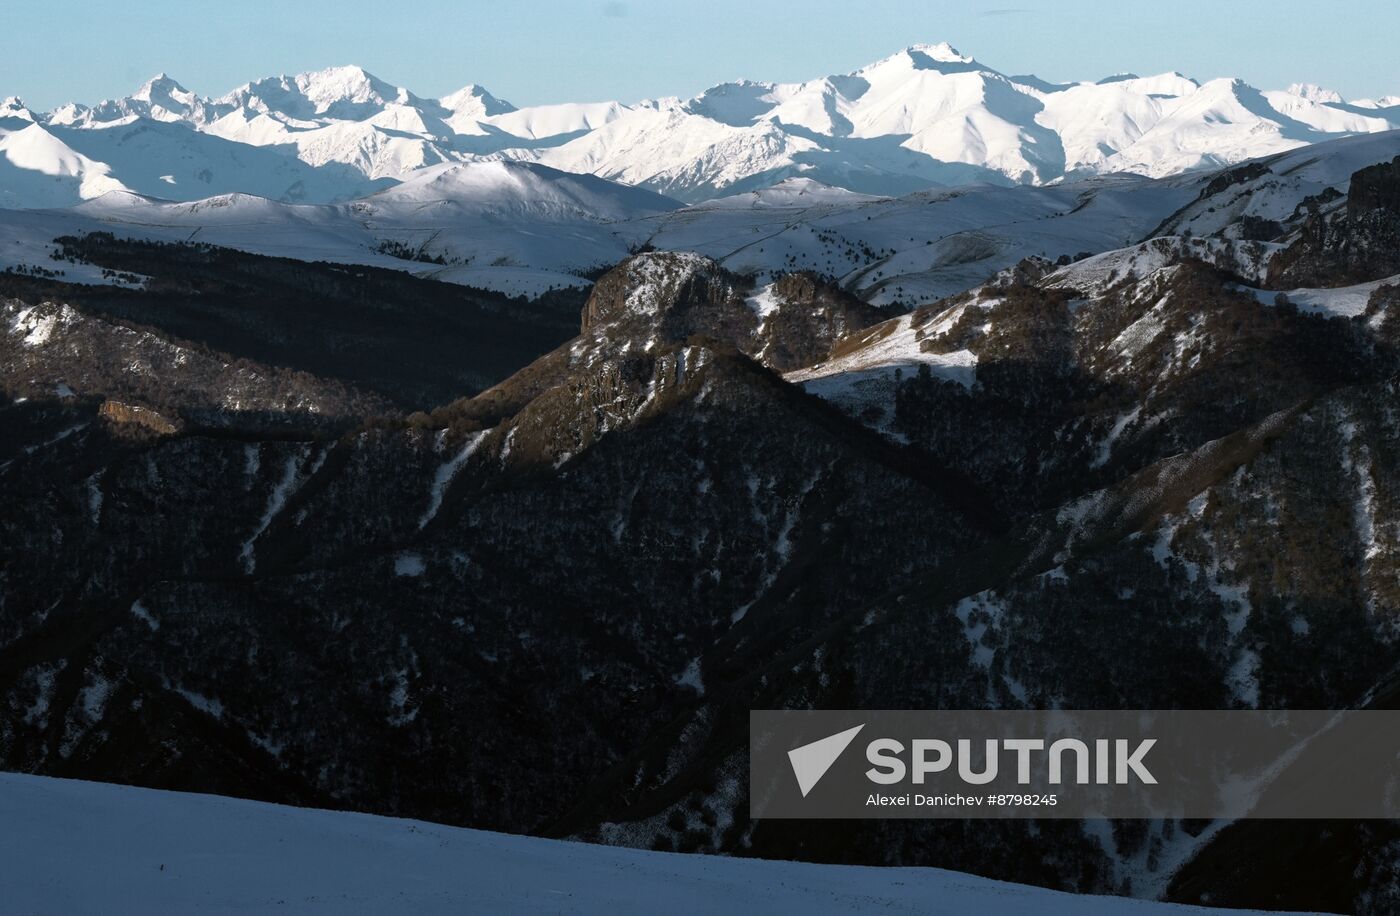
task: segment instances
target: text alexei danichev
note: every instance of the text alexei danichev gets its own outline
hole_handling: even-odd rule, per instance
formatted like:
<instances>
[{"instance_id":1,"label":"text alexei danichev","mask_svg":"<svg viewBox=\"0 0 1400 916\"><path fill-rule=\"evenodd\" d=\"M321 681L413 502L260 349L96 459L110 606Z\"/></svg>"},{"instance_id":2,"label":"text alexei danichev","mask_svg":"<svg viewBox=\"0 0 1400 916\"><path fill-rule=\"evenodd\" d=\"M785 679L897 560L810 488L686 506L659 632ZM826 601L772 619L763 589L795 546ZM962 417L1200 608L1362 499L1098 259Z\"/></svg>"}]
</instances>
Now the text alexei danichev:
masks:
<instances>
[{"instance_id":1,"label":"text alexei danichev","mask_svg":"<svg viewBox=\"0 0 1400 916\"><path fill-rule=\"evenodd\" d=\"M1058 797L1053 794L1019 793L992 793L980 795L947 794L943 795L929 795L914 793L899 795L887 795L878 793L869 795L865 803L867 807L1052 807L1058 804Z\"/></svg>"}]
</instances>

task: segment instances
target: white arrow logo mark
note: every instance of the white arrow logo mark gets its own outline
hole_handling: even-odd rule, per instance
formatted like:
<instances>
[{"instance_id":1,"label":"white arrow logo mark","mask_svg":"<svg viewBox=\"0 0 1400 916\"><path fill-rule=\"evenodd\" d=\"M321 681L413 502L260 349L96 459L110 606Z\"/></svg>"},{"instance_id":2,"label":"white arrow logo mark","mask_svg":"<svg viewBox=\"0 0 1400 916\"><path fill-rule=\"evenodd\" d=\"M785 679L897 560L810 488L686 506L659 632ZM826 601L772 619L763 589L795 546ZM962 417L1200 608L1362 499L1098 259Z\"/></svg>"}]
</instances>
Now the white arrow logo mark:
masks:
<instances>
[{"instance_id":1,"label":"white arrow logo mark","mask_svg":"<svg viewBox=\"0 0 1400 916\"><path fill-rule=\"evenodd\" d=\"M823 776L864 727L863 724L796 748L787 752L798 783L801 793L804 798Z\"/></svg>"}]
</instances>

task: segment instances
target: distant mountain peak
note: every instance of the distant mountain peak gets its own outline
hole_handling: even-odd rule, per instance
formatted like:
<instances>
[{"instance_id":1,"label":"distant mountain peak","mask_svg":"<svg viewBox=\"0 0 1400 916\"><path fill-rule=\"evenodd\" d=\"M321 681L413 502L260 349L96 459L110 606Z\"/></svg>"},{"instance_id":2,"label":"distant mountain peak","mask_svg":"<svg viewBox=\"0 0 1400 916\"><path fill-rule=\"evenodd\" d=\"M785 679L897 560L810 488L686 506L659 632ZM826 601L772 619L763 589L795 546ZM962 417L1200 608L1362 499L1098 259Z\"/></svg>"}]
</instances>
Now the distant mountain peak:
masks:
<instances>
[{"instance_id":1,"label":"distant mountain peak","mask_svg":"<svg viewBox=\"0 0 1400 916\"><path fill-rule=\"evenodd\" d=\"M132 97L139 97L154 90L171 89L183 92L187 90L164 71L160 71L140 86Z\"/></svg>"},{"instance_id":2,"label":"distant mountain peak","mask_svg":"<svg viewBox=\"0 0 1400 916\"><path fill-rule=\"evenodd\" d=\"M1337 104L1345 102L1343 98L1338 92L1309 83L1294 83L1288 87L1287 93L1318 103L1330 103Z\"/></svg>"},{"instance_id":3,"label":"distant mountain peak","mask_svg":"<svg viewBox=\"0 0 1400 916\"><path fill-rule=\"evenodd\" d=\"M0 117L17 117L32 121L36 119L18 96L9 96L0 101Z\"/></svg>"},{"instance_id":4,"label":"distant mountain peak","mask_svg":"<svg viewBox=\"0 0 1400 916\"><path fill-rule=\"evenodd\" d=\"M895 65L924 69L936 67L940 64L962 66L975 64L974 58L963 54L947 42L914 44L904 48L895 53L857 71L857 73L880 69Z\"/></svg>"},{"instance_id":5,"label":"distant mountain peak","mask_svg":"<svg viewBox=\"0 0 1400 916\"><path fill-rule=\"evenodd\" d=\"M972 56L964 54L947 42L913 44L891 55L854 72L854 76L888 75L908 72L929 71L947 74L970 72L984 72L995 75L996 71L975 60Z\"/></svg>"},{"instance_id":6,"label":"distant mountain peak","mask_svg":"<svg viewBox=\"0 0 1400 916\"><path fill-rule=\"evenodd\" d=\"M199 98L163 71L141 85L130 98L135 101L139 101L162 105L164 107L173 109L172 102L181 107L188 107Z\"/></svg>"},{"instance_id":7,"label":"distant mountain peak","mask_svg":"<svg viewBox=\"0 0 1400 916\"><path fill-rule=\"evenodd\" d=\"M403 100L408 95L407 90L391 85L357 65L341 65L300 74L295 78L295 82L312 101L328 106L341 101L359 103L372 102L385 103Z\"/></svg>"},{"instance_id":8,"label":"distant mountain peak","mask_svg":"<svg viewBox=\"0 0 1400 916\"><path fill-rule=\"evenodd\" d=\"M392 91L397 89L360 66L351 64L327 67L299 73L293 79L299 83L320 85L329 88L338 88L348 92L354 92L366 88Z\"/></svg>"},{"instance_id":9,"label":"distant mountain peak","mask_svg":"<svg viewBox=\"0 0 1400 916\"><path fill-rule=\"evenodd\" d=\"M364 121L383 111L388 105L412 105L421 101L404 88L394 86L357 65L339 65L288 76L269 77L248 83L213 101L213 106L221 112L242 108L304 120Z\"/></svg>"},{"instance_id":10,"label":"distant mountain peak","mask_svg":"<svg viewBox=\"0 0 1400 916\"><path fill-rule=\"evenodd\" d=\"M906 52L914 52L923 54L938 62L961 63L969 63L973 61L972 56L966 56L949 43L945 42L914 44L905 49Z\"/></svg>"},{"instance_id":11,"label":"distant mountain peak","mask_svg":"<svg viewBox=\"0 0 1400 916\"><path fill-rule=\"evenodd\" d=\"M472 113L488 117L508 113L516 110L515 106L494 96L482 86L472 83L464 86L460 89L442 97L438 101L444 108L456 113Z\"/></svg>"},{"instance_id":12,"label":"distant mountain peak","mask_svg":"<svg viewBox=\"0 0 1400 916\"><path fill-rule=\"evenodd\" d=\"M380 81L376 77L360 65L351 64L336 65L311 71L304 71L300 76L313 77L336 78L351 80L359 80Z\"/></svg>"}]
</instances>

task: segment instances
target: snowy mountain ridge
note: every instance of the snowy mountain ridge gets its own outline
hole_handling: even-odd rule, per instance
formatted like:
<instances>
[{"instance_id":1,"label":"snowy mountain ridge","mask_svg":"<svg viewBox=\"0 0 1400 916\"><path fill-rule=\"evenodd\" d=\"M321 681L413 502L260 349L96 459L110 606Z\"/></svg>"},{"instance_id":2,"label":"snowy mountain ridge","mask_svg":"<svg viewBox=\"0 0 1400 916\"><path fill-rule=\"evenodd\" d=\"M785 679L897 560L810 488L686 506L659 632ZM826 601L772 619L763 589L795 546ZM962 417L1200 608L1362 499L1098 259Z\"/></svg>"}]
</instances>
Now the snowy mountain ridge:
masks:
<instances>
[{"instance_id":1,"label":"snowy mountain ridge","mask_svg":"<svg viewBox=\"0 0 1400 916\"><path fill-rule=\"evenodd\" d=\"M1120 175L1070 179L1043 186L995 186L925 190L894 198L860 194L802 177L686 207L645 189L519 160L491 159L444 163L417 171L406 181L359 200L334 204L291 204L231 191L190 202L169 202L117 190L64 210L0 210L0 270L38 268L62 272L72 282L114 283L90 266L57 259L52 239L101 231L128 237L175 242L193 239L258 254L394 268L426 277L532 297L563 287L586 287L597 272L640 250L690 251L715 259L732 272L771 279L785 272L808 270L835 278L846 290L880 306L928 302L969 289L1025 258L1072 259L1131 247L1153 236L1223 237L1207 259L1254 280L1280 242L1267 241L1296 228L1314 205L1335 206L1355 170L1400 156L1400 130L1327 141L1229 168L1158 179Z\"/></svg>"},{"instance_id":2,"label":"snowy mountain ridge","mask_svg":"<svg viewBox=\"0 0 1400 916\"><path fill-rule=\"evenodd\" d=\"M849 73L789 84L741 80L713 86L693 98L515 107L474 83L439 98L422 97L353 65L255 80L217 97L201 97L162 72L125 98L34 113L13 96L0 105L0 206L63 207L120 188L163 199L192 200L234 190L296 203L348 200L391 186L425 167L484 158L525 160L642 186L688 202L758 190L798 176L859 193L897 195L933 187L978 183L1042 185L1073 177L1125 171L1158 177L1269 155L1328 138L1400 128L1400 96L1346 101L1338 93L1300 82L1283 91L1262 91L1236 79L1194 80L1175 72L1146 77L1130 74L1066 84L998 71L944 43L919 44Z\"/></svg>"}]
</instances>

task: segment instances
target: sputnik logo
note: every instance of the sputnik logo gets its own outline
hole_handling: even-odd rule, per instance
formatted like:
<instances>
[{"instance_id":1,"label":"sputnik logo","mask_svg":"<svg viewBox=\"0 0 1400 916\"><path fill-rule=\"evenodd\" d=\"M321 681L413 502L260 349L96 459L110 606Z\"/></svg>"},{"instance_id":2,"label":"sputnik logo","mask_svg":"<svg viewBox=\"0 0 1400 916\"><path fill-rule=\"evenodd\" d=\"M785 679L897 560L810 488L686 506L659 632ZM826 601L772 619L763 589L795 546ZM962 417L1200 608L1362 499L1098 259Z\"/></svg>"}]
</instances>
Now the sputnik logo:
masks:
<instances>
[{"instance_id":1,"label":"sputnik logo","mask_svg":"<svg viewBox=\"0 0 1400 916\"><path fill-rule=\"evenodd\" d=\"M790 750L788 756L801 792L804 799L864 727L863 724Z\"/></svg>"}]
</instances>

